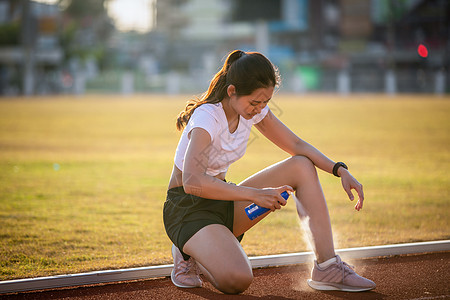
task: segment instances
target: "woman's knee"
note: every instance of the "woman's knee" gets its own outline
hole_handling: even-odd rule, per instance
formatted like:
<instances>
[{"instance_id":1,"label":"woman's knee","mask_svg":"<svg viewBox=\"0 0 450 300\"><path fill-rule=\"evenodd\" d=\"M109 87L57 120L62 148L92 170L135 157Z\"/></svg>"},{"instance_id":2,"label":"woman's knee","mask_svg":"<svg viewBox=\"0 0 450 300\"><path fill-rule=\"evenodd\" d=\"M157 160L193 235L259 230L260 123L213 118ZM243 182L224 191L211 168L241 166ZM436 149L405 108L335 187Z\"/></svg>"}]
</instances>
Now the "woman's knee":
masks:
<instances>
[{"instance_id":1,"label":"woman's knee","mask_svg":"<svg viewBox=\"0 0 450 300\"><path fill-rule=\"evenodd\" d=\"M220 276L222 278L215 278L218 285L219 290L227 294L238 294L243 292L249 287L253 280L253 275L251 271L239 270L231 270L233 271L226 272Z\"/></svg>"},{"instance_id":2,"label":"woman's knee","mask_svg":"<svg viewBox=\"0 0 450 300\"><path fill-rule=\"evenodd\" d=\"M308 157L300 155L295 155L288 159L289 166L293 168L296 173L303 172L311 172L316 173L316 169L314 164L313 163Z\"/></svg>"}]
</instances>

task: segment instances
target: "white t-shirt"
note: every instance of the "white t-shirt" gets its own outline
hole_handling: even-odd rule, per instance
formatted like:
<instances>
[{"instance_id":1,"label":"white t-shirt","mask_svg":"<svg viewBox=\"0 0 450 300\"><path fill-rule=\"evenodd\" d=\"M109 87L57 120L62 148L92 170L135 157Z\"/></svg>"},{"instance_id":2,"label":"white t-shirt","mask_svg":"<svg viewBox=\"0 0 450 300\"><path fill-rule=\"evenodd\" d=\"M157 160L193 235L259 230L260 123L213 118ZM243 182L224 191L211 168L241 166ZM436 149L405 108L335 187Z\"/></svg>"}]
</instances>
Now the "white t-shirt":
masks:
<instances>
[{"instance_id":1,"label":"white t-shirt","mask_svg":"<svg viewBox=\"0 0 450 300\"><path fill-rule=\"evenodd\" d=\"M211 135L211 144L199 154L204 155L208 157L206 169L206 174L214 176L227 171L231 163L235 162L243 156L246 150L247 144L250 134L252 125L259 123L267 114L269 110L267 104L259 114L255 115L252 119L247 120L240 115L239 123L235 132L230 133L226 116L221 102L214 104L203 104L196 108L184 130L178 144L174 160L176 167L182 171L186 152L191 130L198 127L206 130Z\"/></svg>"}]
</instances>

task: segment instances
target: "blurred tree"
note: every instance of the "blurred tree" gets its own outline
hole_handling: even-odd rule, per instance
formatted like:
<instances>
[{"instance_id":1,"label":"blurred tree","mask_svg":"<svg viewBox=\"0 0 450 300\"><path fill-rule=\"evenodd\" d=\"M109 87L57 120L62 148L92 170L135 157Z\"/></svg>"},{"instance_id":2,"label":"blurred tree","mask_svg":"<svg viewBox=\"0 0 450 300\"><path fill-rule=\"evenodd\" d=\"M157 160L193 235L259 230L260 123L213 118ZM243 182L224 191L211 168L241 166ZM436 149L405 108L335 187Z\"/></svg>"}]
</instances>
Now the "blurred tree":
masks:
<instances>
[{"instance_id":1,"label":"blurred tree","mask_svg":"<svg viewBox=\"0 0 450 300\"><path fill-rule=\"evenodd\" d=\"M81 1L71 0L59 0L58 3L62 10L63 14L63 24L60 35L61 46L64 50L66 62L73 58L78 58L82 60L93 58L99 63L100 67L104 65L105 56L107 45L107 41L115 29L113 21L108 15L105 6L109 0L85 0Z\"/></svg>"},{"instance_id":2,"label":"blurred tree","mask_svg":"<svg viewBox=\"0 0 450 300\"><path fill-rule=\"evenodd\" d=\"M69 1L67 4L67 0L58 0L61 5L63 2L66 7L64 11L69 15L74 18L79 19L90 16L102 16L106 12L105 7L105 0L93 0L73 1Z\"/></svg>"},{"instance_id":3,"label":"blurred tree","mask_svg":"<svg viewBox=\"0 0 450 300\"><path fill-rule=\"evenodd\" d=\"M20 23L18 22L11 22L13 23L8 23L0 24L0 46L16 46L20 44Z\"/></svg>"},{"instance_id":4,"label":"blurred tree","mask_svg":"<svg viewBox=\"0 0 450 300\"><path fill-rule=\"evenodd\" d=\"M410 5L409 6L410 0L383 0L385 5L385 9L384 13L383 18L386 23L386 44L388 52L387 59L387 65L388 69L394 70L396 66L395 65L394 53L397 47L397 40L395 30L395 25L398 20L406 13Z\"/></svg>"}]
</instances>

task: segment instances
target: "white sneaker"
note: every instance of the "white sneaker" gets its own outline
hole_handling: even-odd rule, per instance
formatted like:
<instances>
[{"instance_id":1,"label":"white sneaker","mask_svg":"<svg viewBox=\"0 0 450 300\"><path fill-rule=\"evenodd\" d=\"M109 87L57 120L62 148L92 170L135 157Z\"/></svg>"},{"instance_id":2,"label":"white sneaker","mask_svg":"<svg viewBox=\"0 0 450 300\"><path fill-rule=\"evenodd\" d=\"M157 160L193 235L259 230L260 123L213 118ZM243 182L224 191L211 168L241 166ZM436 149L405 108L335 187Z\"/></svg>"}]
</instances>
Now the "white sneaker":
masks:
<instances>
[{"instance_id":1,"label":"white sneaker","mask_svg":"<svg viewBox=\"0 0 450 300\"><path fill-rule=\"evenodd\" d=\"M341 260L339 256L336 256L337 262L321 270L316 260L313 269L311 278L307 282L310 287L317 290L337 290L351 292L356 292L367 291L375 288L376 286L374 282L355 273L355 272L351 266Z\"/></svg>"},{"instance_id":2,"label":"white sneaker","mask_svg":"<svg viewBox=\"0 0 450 300\"><path fill-rule=\"evenodd\" d=\"M172 253L174 261L174 267L171 273L171 279L174 285L181 288L193 288L202 286L202 281L199 275L200 271L197 266L195 259L191 257L189 260L185 261L179 249L174 245L172 245Z\"/></svg>"}]
</instances>

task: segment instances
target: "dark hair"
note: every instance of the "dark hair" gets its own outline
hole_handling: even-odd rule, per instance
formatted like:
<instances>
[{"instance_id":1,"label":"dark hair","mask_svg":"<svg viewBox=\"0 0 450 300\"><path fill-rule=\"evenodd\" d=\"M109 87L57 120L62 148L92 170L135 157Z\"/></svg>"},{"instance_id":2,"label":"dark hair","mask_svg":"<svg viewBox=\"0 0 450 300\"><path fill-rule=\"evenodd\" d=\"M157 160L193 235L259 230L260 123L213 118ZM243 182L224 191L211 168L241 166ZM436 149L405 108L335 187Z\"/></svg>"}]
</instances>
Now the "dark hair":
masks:
<instances>
[{"instance_id":1,"label":"dark hair","mask_svg":"<svg viewBox=\"0 0 450 300\"><path fill-rule=\"evenodd\" d=\"M277 68L263 55L257 52L246 52L239 50L235 50L228 55L223 66L213 78L208 89L200 98L189 100L184 110L180 112L177 118L176 126L178 130L182 130L189 120L195 109L201 105L207 103L217 103L222 101L227 95L227 89L229 85L234 85L236 90L236 95L249 95L258 88L275 87L279 85L279 76Z\"/></svg>"}]
</instances>

